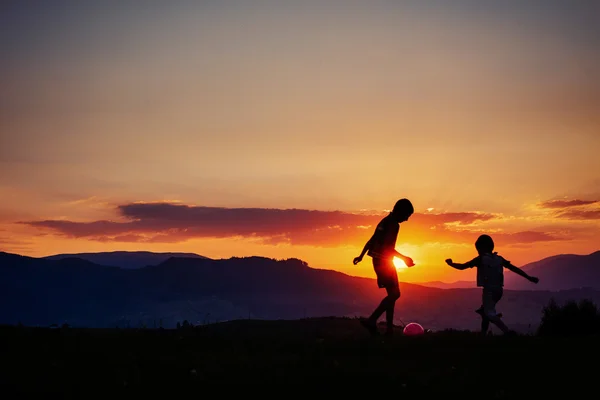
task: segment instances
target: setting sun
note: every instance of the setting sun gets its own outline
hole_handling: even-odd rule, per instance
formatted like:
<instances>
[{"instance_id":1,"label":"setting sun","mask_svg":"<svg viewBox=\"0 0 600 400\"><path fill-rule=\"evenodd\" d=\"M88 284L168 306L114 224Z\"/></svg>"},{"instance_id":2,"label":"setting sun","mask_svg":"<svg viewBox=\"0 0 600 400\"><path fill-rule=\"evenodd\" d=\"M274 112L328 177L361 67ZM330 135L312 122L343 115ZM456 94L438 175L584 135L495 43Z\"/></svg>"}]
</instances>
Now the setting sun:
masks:
<instances>
[{"instance_id":1,"label":"setting sun","mask_svg":"<svg viewBox=\"0 0 600 400\"><path fill-rule=\"evenodd\" d=\"M397 246L396 250L400 253L411 258L416 266L418 266L422 260L420 253L420 246L410 245L404 244L401 246ZM408 269L405 263L402 259L395 257L393 261L395 268L399 271L403 271Z\"/></svg>"}]
</instances>

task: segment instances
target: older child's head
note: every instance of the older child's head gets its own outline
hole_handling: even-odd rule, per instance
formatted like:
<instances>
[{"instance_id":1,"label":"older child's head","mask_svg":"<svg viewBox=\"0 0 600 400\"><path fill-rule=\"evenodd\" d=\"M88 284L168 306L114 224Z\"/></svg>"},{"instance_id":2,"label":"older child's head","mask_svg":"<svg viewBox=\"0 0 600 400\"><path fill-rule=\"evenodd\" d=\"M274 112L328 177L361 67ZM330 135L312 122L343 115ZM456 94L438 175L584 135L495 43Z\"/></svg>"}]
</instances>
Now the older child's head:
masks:
<instances>
[{"instance_id":1,"label":"older child's head","mask_svg":"<svg viewBox=\"0 0 600 400\"><path fill-rule=\"evenodd\" d=\"M475 246L477 250L480 254L483 253L492 253L494 249L494 243L492 238L488 235L481 235L477 240L475 243Z\"/></svg>"},{"instance_id":2,"label":"older child's head","mask_svg":"<svg viewBox=\"0 0 600 400\"><path fill-rule=\"evenodd\" d=\"M407 199L404 198L397 201L392 211L392 213L398 222L402 222L407 221L410 216L414 213L414 208L411 202Z\"/></svg>"}]
</instances>

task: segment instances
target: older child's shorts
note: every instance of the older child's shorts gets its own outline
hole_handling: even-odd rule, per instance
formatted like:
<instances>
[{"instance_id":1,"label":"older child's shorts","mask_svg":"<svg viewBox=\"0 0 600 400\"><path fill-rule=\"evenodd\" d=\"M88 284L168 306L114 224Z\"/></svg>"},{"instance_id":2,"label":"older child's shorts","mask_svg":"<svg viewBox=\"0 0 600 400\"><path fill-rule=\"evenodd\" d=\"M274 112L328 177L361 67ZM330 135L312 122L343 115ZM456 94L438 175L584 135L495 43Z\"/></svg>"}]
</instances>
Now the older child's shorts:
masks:
<instances>
[{"instance_id":1,"label":"older child's shorts","mask_svg":"<svg viewBox=\"0 0 600 400\"><path fill-rule=\"evenodd\" d=\"M373 265L377 278L377 283L379 288L399 288L399 284L397 272L392 259L373 258Z\"/></svg>"}]
</instances>

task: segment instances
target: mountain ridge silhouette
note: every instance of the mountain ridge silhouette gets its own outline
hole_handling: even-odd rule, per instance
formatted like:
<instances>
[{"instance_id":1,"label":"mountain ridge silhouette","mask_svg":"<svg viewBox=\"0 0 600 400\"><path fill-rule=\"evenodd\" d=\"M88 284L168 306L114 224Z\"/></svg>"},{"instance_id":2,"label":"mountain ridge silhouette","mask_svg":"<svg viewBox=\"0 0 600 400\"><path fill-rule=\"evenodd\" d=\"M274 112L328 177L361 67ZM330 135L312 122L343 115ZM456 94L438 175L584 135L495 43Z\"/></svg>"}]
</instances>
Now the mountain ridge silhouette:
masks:
<instances>
[{"instance_id":1,"label":"mountain ridge silhouette","mask_svg":"<svg viewBox=\"0 0 600 400\"><path fill-rule=\"evenodd\" d=\"M251 318L266 319L292 319L310 317L366 315L383 295L372 278L356 277L336 271L313 268L300 259L277 260L264 257L234 257L220 260L189 257L170 257L156 265L133 269L99 265L75 257L53 260L0 252L0 324L46 325L67 323L75 326L106 327L160 324L165 327L172 327L185 320L195 323ZM399 321L416 321L431 329L478 329L478 320L474 310L481 302L481 289L439 289L411 283L402 283L397 317ZM600 302L600 291L588 288L553 292L541 290L513 290L507 287L501 308L508 322L517 329L525 330L539 322L541 310L552 297L560 301L588 298Z\"/></svg>"}]
</instances>

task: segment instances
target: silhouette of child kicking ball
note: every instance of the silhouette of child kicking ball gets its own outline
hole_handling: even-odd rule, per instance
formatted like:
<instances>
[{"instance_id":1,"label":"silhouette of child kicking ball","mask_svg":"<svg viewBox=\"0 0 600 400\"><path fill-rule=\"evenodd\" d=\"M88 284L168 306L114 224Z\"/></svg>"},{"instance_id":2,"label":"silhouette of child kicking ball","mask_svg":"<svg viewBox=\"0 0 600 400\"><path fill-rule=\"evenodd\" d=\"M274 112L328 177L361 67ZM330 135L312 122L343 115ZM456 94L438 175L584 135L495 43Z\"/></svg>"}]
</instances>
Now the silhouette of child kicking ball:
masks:
<instances>
[{"instance_id":1,"label":"silhouette of child kicking ball","mask_svg":"<svg viewBox=\"0 0 600 400\"><path fill-rule=\"evenodd\" d=\"M489 328L489 323L491 322L500 328L504 334L512 333L506 325L501 319L502 314L497 313L496 309L496 305L501 299L503 295L504 277L503 269L506 268L536 284L540 281L537 277L532 277L522 270L512 264L494 251L494 243L492 239L489 235L481 235L474 244L479 255L470 261L461 264L453 262L452 259L447 259L445 263L454 268L460 270L477 267L477 286L483 288L482 295L482 306L475 311L482 316L481 330L481 334L486 335Z\"/></svg>"},{"instance_id":2,"label":"silhouette of child kicking ball","mask_svg":"<svg viewBox=\"0 0 600 400\"><path fill-rule=\"evenodd\" d=\"M361 324L373 335L378 334L377 327L377 321L382 314L386 312L387 335L393 335L393 323L395 304L400 297L400 292L397 272L393 262L394 256L402 259L409 268L415 265L411 258L401 254L395 249L399 226L403 222L407 221L414 212L413 204L407 199L400 199L396 203L392 211L379 222L372 237L366 243L360 255L353 260L354 265L358 264L363 258L366 252L372 259L373 265L377 278L378 288L386 288L387 294L368 319L361 319Z\"/></svg>"}]
</instances>

